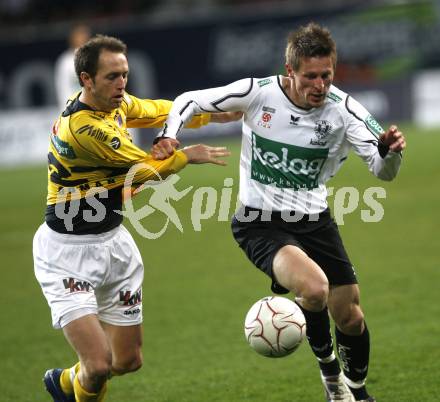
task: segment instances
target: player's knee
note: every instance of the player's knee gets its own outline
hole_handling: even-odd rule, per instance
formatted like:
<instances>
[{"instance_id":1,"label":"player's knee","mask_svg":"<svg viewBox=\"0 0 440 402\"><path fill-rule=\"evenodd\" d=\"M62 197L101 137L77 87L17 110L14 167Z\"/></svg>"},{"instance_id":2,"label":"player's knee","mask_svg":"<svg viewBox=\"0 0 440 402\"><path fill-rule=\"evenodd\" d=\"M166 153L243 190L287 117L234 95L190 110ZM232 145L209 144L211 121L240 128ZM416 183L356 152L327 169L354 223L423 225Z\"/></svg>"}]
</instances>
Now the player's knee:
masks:
<instances>
[{"instance_id":1,"label":"player's knee","mask_svg":"<svg viewBox=\"0 0 440 402\"><path fill-rule=\"evenodd\" d=\"M105 382L109 376L111 372L112 362L111 358L111 354L106 355L101 358L97 358L82 362L81 369L87 377L92 383L99 384Z\"/></svg>"},{"instance_id":2,"label":"player's knee","mask_svg":"<svg viewBox=\"0 0 440 402\"><path fill-rule=\"evenodd\" d=\"M127 355L123 358L116 361L113 364L112 370L114 374L121 375L139 370L142 366L143 362L143 357L140 349L131 354Z\"/></svg>"},{"instance_id":3,"label":"player's knee","mask_svg":"<svg viewBox=\"0 0 440 402\"><path fill-rule=\"evenodd\" d=\"M323 278L323 279L316 281L311 282L304 286L301 292L301 297L305 308L312 311L320 311L326 306L328 298L329 292L329 285L327 280Z\"/></svg>"},{"instance_id":4,"label":"player's knee","mask_svg":"<svg viewBox=\"0 0 440 402\"><path fill-rule=\"evenodd\" d=\"M347 313L342 315L336 324L340 330L344 333L349 335L353 335L353 336L362 334L365 325L364 322L364 315L362 311L359 306L354 307L350 309Z\"/></svg>"}]
</instances>

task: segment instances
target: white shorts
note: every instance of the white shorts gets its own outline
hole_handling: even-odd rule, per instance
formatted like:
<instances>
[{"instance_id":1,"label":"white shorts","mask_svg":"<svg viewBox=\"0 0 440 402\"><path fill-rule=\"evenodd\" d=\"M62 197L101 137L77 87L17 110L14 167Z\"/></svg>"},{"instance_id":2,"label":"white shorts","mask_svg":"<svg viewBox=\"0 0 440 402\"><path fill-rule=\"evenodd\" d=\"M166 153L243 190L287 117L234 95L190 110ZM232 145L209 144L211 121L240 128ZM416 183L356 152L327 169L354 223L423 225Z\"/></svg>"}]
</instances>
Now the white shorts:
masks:
<instances>
[{"instance_id":1,"label":"white shorts","mask_svg":"<svg viewBox=\"0 0 440 402\"><path fill-rule=\"evenodd\" d=\"M130 233L121 225L108 232L95 235L81 235L61 234L52 230L44 223L38 228L33 241L33 251L35 275L50 306L54 328L61 328L80 316L92 313L97 315L100 320L107 323L120 326L136 325L142 323L142 286L144 269L140 253Z\"/></svg>"}]
</instances>

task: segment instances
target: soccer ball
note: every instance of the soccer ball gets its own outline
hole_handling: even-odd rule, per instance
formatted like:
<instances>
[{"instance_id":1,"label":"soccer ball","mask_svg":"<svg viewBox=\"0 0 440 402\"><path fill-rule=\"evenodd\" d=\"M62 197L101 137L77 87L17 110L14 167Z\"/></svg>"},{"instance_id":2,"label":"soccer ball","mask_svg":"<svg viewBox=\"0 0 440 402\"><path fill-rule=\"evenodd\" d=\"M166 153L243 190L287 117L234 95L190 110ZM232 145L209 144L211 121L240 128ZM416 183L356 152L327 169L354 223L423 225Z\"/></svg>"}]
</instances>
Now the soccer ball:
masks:
<instances>
[{"instance_id":1,"label":"soccer ball","mask_svg":"<svg viewBox=\"0 0 440 402\"><path fill-rule=\"evenodd\" d=\"M261 299L252 306L246 315L244 329L246 338L251 347L258 353L267 357L281 357L286 356L294 352L300 345L305 335L306 327L305 317L297 304L286 298L278 296L269 296Z\"/></svg>"}]
</instances>

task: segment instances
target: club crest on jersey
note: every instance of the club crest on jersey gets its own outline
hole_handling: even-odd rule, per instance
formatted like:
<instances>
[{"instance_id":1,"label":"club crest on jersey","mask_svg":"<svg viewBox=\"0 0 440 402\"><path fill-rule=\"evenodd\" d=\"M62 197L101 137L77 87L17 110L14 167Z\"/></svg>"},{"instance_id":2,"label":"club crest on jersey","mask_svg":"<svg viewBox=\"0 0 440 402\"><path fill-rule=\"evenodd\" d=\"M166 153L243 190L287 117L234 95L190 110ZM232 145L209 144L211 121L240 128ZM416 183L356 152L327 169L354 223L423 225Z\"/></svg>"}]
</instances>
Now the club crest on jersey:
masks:
<instances>
[{"instance_id":1,"label":"club crest on jersey","mask_svg":"<svg viewBox=\"0 0 440 402\"><path fill-rule=\"evenodd\" d=\"M263 113L260 119L257 124L257 125L268 129L271 128L272 124L271 123L272 116L271 112L267 111L265 111L265 109L267 110L270 108L264 107L263 108ZM275 109L271 109L272 113L276 112L275 111Z\"/></svg>"},{"instance_id":2,"label":"club crest on jersey","mask_svg":"<svg viewBox=\"0 0 440 402\"><path fill-rule=\"evenodd\" d=\"M326 138L332 131L332 127L331 123L326 120L320 120L315 122L315 125L314 132L317 138L313 139L310 140L310 144L313 145L319 145L323 146L327 144Z\"/></svg>"}]
</instances>

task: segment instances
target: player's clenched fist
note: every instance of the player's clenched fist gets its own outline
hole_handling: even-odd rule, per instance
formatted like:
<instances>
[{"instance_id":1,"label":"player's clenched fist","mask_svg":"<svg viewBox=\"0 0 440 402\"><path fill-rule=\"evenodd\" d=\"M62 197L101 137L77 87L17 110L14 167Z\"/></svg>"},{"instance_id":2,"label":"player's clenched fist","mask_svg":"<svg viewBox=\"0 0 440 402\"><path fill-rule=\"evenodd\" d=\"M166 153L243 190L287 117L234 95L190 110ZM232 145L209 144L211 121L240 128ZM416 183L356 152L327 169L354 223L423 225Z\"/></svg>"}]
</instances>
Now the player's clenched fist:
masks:
<instances>
[{"instance_id":1,"label":"player's clenched fist","mask_svg":"<svg viewBox=\"0 0 440 402\"><path fill-rule=\"evenodd\" d=\"M393 125L384 133L380 136L380 140L384 145L388 146L390 151L395 152L401 152L406 146L406 141L404 136L397 126Z\"/></svg>"},{"instance_id":2,"label":"player's clenched fist","mask_svg":"<svg viewBox=\"0 0 440 402\"><path fill-rule=\"evenodd\" d=\"M151 154L154 159L158 160L162 160L167 158L172 155L174 151L180 144L178 140L173 138L163 138L158 141L151 149Z\"/></svg>"}]
</instances>

